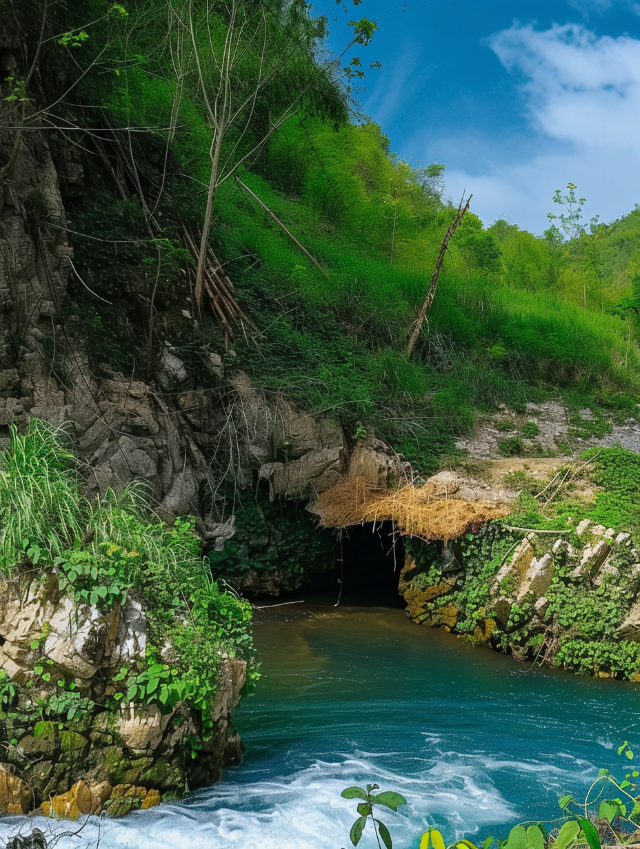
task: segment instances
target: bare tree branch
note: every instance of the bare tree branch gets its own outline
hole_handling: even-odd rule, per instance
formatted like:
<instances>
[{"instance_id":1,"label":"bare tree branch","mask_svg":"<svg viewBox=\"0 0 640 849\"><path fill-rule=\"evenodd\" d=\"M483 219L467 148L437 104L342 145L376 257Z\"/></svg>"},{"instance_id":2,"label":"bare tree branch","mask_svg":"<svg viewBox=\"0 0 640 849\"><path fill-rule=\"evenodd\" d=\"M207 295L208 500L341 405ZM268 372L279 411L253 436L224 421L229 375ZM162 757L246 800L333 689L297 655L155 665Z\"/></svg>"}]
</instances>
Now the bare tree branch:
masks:
<instances>
[{"instance_id":1,"label":"bare tree branch","mask_svg":"<svg viewBox=\"0 0 640 849\"><path fill-rule=\"evenodd\" d=\"M450 240L454 235L464 216L469 209L470 202L473 195L470 195L466 202L464 192L456 214L456 215L446 232L442 242L439 254L434 271L432 275L429 289L415 324L407 346L406 353L408 357L411 353L417 340L422 327L427 317L434 299L439 277L444 261Z\"/></svg>"}]
</instances>

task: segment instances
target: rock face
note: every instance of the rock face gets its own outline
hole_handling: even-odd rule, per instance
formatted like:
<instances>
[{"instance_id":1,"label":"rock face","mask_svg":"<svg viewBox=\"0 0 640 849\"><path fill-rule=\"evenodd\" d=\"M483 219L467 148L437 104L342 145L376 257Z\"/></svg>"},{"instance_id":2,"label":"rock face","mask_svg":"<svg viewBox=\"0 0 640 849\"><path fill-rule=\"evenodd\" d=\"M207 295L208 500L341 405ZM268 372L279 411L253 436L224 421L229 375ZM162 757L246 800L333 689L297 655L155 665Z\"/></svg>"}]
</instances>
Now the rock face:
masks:
<instances>
[{"instance_id":1,"label":"rock face","mask_svg":"<svg viewBox=\"0 0 640 849\"><path fill-rule=\"evenodd\" d=\"M0 714L0 739L16 741L6 747L6 764L0 764L0 814L27 813L40 805L48 815L73 819L82 814L97 813L104 808L116 816L133 808L153 807L166 792L180 795L189 789L219 781L230 743L229 759L237 759L237 740L230 739L229 720L246 678L246 662L240 659L221 658L209 733L203 737L201 714L182 702L166 708L160 702L151 704L113 700L113 677L123 666L129 670L146 655L146 619L143 608L131 598L105 614L93 605L79 605L58 590L57 580L50 575L49 579L0 583L0 669L9 680L24 686L10 714ZM47 699L46 714L34 706L39 698ZM123 797L130 801L108 802Z\"/></svg>"},{"instance_id":2,"label":"rock face","mask_svg":"<svg viewBox=\"0 0 640 849\"><path fill-rule=\"evenodd\" d=\"M0 814L27 814L31 808L32 798L32 793L27 783L14 774L12 768L8 765L0 764Z\"/></svg>"},{"instance_id":3,"label":"rock face","mask_svg":"<svg viewBox=\"0 0 640 849\"><path fill-rule=\"evenodd\" d=\"M530 532L521 537L500 526L488 526L480 533L482 555L461 555L459 563L451 565L445 558L423 560L420 544L412 543L418 558L408 557L399 588L406 601L408 615L418 623L443 626L521 658L533 659L600 676L620 675L640 679L640 574L640 554L634 549L629 535L585 520L561 533Z\"/></svg>"}]
</instances>

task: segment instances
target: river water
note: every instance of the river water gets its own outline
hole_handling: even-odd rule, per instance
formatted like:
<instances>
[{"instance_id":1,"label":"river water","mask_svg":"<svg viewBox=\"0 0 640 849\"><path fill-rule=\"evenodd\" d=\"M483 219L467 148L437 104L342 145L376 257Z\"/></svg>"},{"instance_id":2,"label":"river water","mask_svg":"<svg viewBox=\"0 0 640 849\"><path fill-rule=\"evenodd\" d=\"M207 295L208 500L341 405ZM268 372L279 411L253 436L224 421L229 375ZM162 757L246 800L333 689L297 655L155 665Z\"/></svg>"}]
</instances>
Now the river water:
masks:
<instances>
[{"instance_id":1,"label":"river water","mask_svg":"<svg viewBox=\"0 0 640 849\"><path fill-rule=\"evenodd\" d=\"M340 849L349 845L348 830L355 816L355 804L339 797L343 787L370 782L402 793L410 803L399 812L382 816L391 831L396 849L415 847L422 831L431 824L443 829L447 843L457 837L505 836L510 826L525 818L550 819L558 815L557 798L566 792L580 798L601 767L622 770L615 748L624 740L640 737L640 689L624 682L591 680L548 670L531 671L511 658L465 644L445 632L413 625L401 610L304 607L280 608L276 616L256 626L256 642L263 659L263 676L255 693L247 698L234 718L247 749L242 766L226 770L224 781L185 800L114 821L91 819L59 842L60 846L145 849ZM6 819L0 825L0 838L5 838L25 821ZM39 818L28 823L45 828L46 821ZM373 846L365 831L362 847Z\"/></svg>"}]
</instances>

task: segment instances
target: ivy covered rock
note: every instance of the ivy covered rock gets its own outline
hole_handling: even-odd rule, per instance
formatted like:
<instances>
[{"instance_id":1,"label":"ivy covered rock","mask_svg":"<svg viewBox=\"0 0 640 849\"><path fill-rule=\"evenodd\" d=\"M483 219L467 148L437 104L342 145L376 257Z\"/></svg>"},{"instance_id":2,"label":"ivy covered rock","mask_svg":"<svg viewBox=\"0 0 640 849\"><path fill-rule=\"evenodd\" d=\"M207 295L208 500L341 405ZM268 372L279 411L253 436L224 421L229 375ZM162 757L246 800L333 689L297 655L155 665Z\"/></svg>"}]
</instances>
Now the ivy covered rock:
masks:
<instances>
[{"instance_id":1,"label":"ivy covered rock","mask_svg":"<svg viewBox=\"0 0 640 849\"><path fill-rule=\"evenodd\" d=\"M434 548L414 539L409 543L413 556L408 559L400 586L412 619L419 623L442 626L476 642L484 642L501 651L508 651L520 660L528 659L599 677L622 677L640 681L640 555L629 535L588 518L576 523L572 519L563 530L522 532L496 522L458 542L455 563L438 556Z\"/></svg>"},{"instance_id":2,"label":"ivy covered rock","mask_svg":"<svg viewBox=\"0 0 640 849\"><path fill-rule=\"evenodd\" d=\"M220 779L228 748L230 715L240 698L253 658L250 605L218 587L202 556L192 520L166 525L146 515L135 493L108 494L102 502L88 502L80 495L80 481L72 456L64 446L64 434L35 421L23 437L14 432L11 451L0 457L0 646L0 738L7 762L0 772L0 813L26 813L39 805L49 816L72 818L105 809L116 815L157 804L163 794L178 795ZM24 504L24 475L30 475L30 496Z\"/></svg>"}]
</instances>

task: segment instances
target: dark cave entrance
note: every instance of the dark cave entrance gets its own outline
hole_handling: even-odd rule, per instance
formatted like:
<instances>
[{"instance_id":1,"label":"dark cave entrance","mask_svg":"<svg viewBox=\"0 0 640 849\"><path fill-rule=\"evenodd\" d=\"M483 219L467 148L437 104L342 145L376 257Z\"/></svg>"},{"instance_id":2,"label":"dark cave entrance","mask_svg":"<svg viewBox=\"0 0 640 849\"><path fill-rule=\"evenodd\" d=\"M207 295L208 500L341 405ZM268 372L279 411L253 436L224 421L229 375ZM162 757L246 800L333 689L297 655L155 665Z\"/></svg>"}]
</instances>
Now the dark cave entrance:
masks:
<instances>
[{"instance_id":1,"label":"dark cave entrance","mask_svg":"<svg viewBox=\"0 0 640 849\"><path fill-rule=\"evenodd\" d=\"M391 520L380 523L369 523L349 527L344 531L337 545L338 549L336 567L337 579L341 584L341 603L352 604L373 604L397 607L404 607L404 600L399 596L398 586L400 573L404 565L404 543Z\"/></svg>"},{"instance_id":2,"label":"dark cave entrance","mask_svg":"<svg viewBox=\"0 0 640 849\"><path fill-rule=\"evenodd\" d=\"M314 595L331 596L333 605L339 600L341 605L404 607L404 602L398 591L398 584L405 557L403 540L391 521L352 526L342 531L336 543L335 563L333 569L323 574L312 576L311 583L301 589L307 599Z\"/></svg>"}]
</instances>

